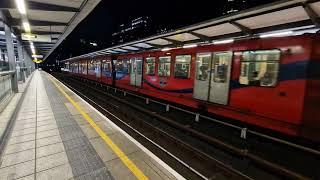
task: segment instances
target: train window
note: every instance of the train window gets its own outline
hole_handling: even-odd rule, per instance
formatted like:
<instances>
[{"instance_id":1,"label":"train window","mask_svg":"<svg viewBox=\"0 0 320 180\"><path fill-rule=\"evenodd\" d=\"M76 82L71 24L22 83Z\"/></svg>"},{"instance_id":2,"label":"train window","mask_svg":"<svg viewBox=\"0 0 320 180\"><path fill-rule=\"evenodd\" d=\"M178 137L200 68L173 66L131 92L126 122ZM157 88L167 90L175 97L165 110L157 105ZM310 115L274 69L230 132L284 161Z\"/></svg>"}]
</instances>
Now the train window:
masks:
<instances>
[{"instance_id":1,"label":"train window","mask_svg":"<svg viewBox=\"0 0 320 180\"><path fill-rule=\"evenodd\" d=\"M191 55L179 55L181 56L176 56L175 65L174 73L174 77L179 78L186 79L190 77L190 69Z\"/></svg>"},{"instance_id":2,"label":"train window","mask_svg":"<svg viewBox=\"0 0 320 180\"><path fill-rule=\"evenodd\" d=\"M129 74L129 61L127 60L118 60L117 62L116 60L115 66L115 70L120 73L127 74Z\"/></svg>"},{"instance_id":3,"label":"train window","mask_svg":"<svg viewBox=\"0 0 320 180\"><path fill-rule=\"evenodd\" d=\"M171 76L170 75L171 59L171 57L170 56L167 56L163 57L159 57L158 72L158 76L167 77Z\"/></svg>"},{"instance_id":4,"label":"train window","mask_svg":"<svg viewBox=\"0 0 320 180\"><path fill-rule=\"evenodd\" d=\"M241 62L241 73L239 82L244 85L265 86L271 87L276 85L278 76L279 62L281 54L281 50L259 50L255 51L246 51L242 53Z\"/></svg>"},{"instance_id":5,"label":"train window","mask_svg":"<svg viewBox=\"0 0 320 180\"><path fill-rule=\"evenodd\" d=\"M146 68L145 66L146 70L146 75L154 76L155 74L155 57L149 57L147 58L146 59Z\"/></svg>"},{"instance_id":6,"label":"train window","mask_svg":"<svg viewBox=\"0 0 320 180\"><path fill-rule=\"evenodd\" d=\"M94 61L90 61L88 64L88 70L95 70L96 66L95 68L95 62Z\"/></svg>"},{"instance_id":7,"label":"train window","mask_svg":"<svg viewBox=\"0 0 320 180\"><path fill-rule=\"evenodd\" d=\"M200 53L202 54L197 54L196 69L196 79L202 81L206 81L210 78L209 75L211 64L211 60L212 56L211 53Z\"/></svg>"},{"instance_id":8,"label":"train window","mask_svg":"<svg viewBox=\"0 0 320 180\"><path fill-rule=\"evenodd\" d=\"M213 65L214 67L212 68L214 72L214 76L213 80L214 82L225 83L228 78L228 72L229 64L232 54L232 53L227 52L224 52L220 53L215 53L214 56L214 61Z\"/></svg>"}]
</instances>

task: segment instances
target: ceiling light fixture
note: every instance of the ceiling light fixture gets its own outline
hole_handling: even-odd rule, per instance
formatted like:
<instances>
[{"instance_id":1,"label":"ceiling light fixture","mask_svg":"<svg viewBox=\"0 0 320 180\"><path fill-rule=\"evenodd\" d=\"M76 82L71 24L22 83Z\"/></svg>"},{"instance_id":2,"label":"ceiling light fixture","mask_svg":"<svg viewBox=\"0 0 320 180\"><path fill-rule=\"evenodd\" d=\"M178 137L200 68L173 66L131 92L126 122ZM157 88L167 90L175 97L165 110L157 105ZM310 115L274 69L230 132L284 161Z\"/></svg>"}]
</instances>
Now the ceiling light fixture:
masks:
<instances>
[{"instance_id":1,"label":"ceiling light fixture","mask_svg":"<svg viewBox=\"0 0 320 180\"><path fill-rule=\"evenodd\" d=\"M260 35L260 38L264 38L275 37L279 37L288 36L293 34L293 31L287 31L283 32L279 32L273 33L264 34Z\"/></svg>"},{"instance_id":2,"label":"ceiling light fixture","mask_svg":"<svg viewBox=\"0 0 320 180\"><path fill-rule=\"evenodd\" d=\"M182 47L186 49L187 48L193 48L199 46L196 44L190 44L189 45L185 45Z\"/></svg>"},{"instance_id":3,"label":"ceiling light fixture","mask_svg":"<svg viewBox=\"0 0 320 180\"><path fill-rule=\"evenodd\" d=\"M228 39L226 40L215 41L212 43L216 45L220 44L224 44L233 43L234 41L234 39Z\"/></svg>"},{"instance_id":4,"label":"ceiling light fixture","mask_svg":"<svg viewBox=\"0 0 320 180\"><path fill-rule=\"evenodd\" d=\"M20 13L24 15L26 14L26 8L24 0L15 0L16 4L17 7Z\"/></svg>"},{"instance_id":5,"label":"ceiling light fixture","mask_svg":"<svg viewBox=\"0 0 320 180\"><path fill-rule=\"evenodd\" d=\"M168 51L172 49L170 48L165 48L161 49L161 51Z\"/></svg>"}]
</instances>

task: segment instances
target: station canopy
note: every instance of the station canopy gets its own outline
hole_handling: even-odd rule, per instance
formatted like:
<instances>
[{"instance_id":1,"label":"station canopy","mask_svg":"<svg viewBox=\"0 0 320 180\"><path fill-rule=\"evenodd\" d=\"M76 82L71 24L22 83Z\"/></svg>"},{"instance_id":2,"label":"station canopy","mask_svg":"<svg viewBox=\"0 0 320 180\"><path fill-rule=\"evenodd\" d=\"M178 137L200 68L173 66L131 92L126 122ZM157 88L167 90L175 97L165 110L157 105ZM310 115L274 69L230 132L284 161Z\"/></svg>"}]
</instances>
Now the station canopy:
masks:
<instances>
[{"instance_id":1,"label":"station canopy","mask_svg":"<svg viewBox=\"0 0 320 180\"><path fill-rule=\"evenodd\" d=\"M214 19L170 32L165 34L157 35L136 41L130 42L94 52L71 58L63 61L71 61L80 58L91 58L110 54L121 54L146 51L147 50L154 50L186 47L194 45L218 43L228 42L239 39L257 37L264 37L280 35L298 35L298 33L312 32L313 33L319 32L320 28L320 0L285 0L250 9Z\"/></svg>"},{"instance_id":2,"label":"station canopy","mask_svg":"<svg viewBox=\"0 0 320 180\"><path fill-rule=\"evenodd\" d=\"M37 54L42 54L46 59L74 29L98 4L102 0L25 0L21 2L25 4L26 14L22 15L17 6L16 0L0 0L0 14L4 17L7 24L13 28L14 33L22 39L26 46L32 41L37 52ZM25 32L24 22L28 21L30 28L30 32Z\"/></svg>"}]
</instances>

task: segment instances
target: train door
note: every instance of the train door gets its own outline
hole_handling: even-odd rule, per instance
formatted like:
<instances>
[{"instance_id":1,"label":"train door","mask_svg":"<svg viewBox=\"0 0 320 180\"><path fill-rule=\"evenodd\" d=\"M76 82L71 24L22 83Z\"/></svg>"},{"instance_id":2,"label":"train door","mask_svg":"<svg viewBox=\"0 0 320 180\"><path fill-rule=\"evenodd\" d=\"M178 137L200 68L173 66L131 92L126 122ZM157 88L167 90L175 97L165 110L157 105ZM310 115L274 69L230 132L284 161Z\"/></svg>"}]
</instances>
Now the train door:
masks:
<instances>
[{"instance_id":1,"label":"train door","mask_svg":"<svg viewBox=\"0 0 320 180\"><path fill-rule=\"evenodd\" d=\"M203 100L209 101L214 103L226 105L228 103L231 68L232 60L232 52L219 52L214 54L210 53L197 54L195 86L194 91L194 98L198 99Z\"/></svg>"},{"instance_id":2,"label":"train door","mask_svg":"<svg viewBox=\"0 0 320 180\"><path fill-rule=\"evenodd\" d=\"M130 85L137 86L137 87L141 87L142 81L142 58L132 58L131 61L130 79Z\"/></svg>"},{"instance_id":3,"label":"train door","mask_svg":"<svg viewBox=\"0 0 320 180\"><path fill-rule=\"evenodd\" d=\"M210 84L210 73L212 57L212 53L200 53L202 54L197 54L196 67L196 74L194 86L194 92L193 97L197 99L207 101L208 99L209 90Z\"/></svg>"}]
</instances>

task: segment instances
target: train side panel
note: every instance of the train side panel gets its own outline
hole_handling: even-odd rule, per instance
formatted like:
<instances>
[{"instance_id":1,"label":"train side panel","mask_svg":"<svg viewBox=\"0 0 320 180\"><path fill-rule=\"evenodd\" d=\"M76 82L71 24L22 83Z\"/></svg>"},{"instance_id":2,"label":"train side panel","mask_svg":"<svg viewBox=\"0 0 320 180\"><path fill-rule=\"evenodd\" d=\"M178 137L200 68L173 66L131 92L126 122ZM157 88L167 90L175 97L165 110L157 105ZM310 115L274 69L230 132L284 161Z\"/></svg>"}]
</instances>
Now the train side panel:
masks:
<instances>
[{"instance_id":1,"label":"train side panel","mask_svg":"<svg viewBox=\"0 0 320 180\"><path fill-rule=\"evenodd\" d=\"M316 36L313 40L313 45L311 59L309 63L308 62L307 75L306 92L305 97L303 117L303 125L301 129L301 134L306 137L310 139L312 139L316 141L320 141L320 135L319 131L320 127L320 91L320 38Z\"/></svg>"}]
</instances>

